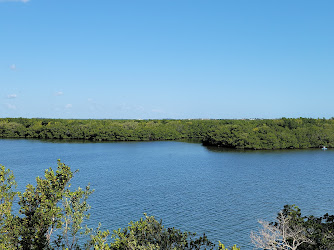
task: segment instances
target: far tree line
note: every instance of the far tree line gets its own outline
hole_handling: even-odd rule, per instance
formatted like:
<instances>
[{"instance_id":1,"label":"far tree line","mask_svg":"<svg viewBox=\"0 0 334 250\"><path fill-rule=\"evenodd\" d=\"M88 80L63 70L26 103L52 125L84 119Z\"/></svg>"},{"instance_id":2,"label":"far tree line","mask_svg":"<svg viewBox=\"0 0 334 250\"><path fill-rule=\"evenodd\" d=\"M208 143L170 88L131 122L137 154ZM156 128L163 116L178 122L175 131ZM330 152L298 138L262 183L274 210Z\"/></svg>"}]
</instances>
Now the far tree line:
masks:
<instances>
[{"instance_id":1,"label":"far tree line","mask_svg":"<svg viewBox=\"0 0 334 250\"><path fill-rule=\"evenodd\" d=\"M269 119L245 120L199 120L193 119L175 120L171 119L155 120L96 120L90 119L86 120L74 119L12 118L0 118L0 138L27 138L50 139L62 139L96 141L144 141L167 140L196 139L201 141L204 145L242 149L289 149L318 148L323 146L330 147L334 147L334 119L291 118Z\"/></svg>"}]
</instances>

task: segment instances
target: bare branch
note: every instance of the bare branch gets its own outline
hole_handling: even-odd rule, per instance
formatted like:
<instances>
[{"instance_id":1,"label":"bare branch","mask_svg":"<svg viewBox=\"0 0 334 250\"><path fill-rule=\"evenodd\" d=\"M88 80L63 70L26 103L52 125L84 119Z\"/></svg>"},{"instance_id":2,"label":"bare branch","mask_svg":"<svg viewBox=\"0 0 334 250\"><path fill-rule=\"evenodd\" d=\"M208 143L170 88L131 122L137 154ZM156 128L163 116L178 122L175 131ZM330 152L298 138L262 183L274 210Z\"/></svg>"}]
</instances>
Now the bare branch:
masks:
<instances>
[{"instance_id":1,"label":"bare branch","mask_svg":"<svg viewBox=\"0 0 334 250\"><path fill-rule=\"evenodd\" d=\"M308 239L306 230L303 226L299 224L291 223L291 218L288 216L284 216L282 212L280 212L277 219L277 225L273 225L265 221L259 221L262 227L258 233L251 232L251 235L250 235L252 243L254 244L256 248L264 249L279 250L296 250L301 244L306 243L313 244L312 240Z\"/></svg>"}]
</instances>

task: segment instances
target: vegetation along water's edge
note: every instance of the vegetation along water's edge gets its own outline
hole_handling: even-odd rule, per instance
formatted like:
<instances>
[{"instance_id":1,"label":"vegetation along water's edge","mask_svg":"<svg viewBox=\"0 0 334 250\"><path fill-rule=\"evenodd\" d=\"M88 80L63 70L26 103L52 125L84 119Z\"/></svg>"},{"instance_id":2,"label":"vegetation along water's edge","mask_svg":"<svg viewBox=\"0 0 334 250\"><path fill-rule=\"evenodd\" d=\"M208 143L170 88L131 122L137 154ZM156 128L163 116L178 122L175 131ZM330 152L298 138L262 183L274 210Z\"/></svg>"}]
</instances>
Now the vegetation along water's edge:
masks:
<instances>
[{"instance_id":1,"label":"vegetation along water's edge","mask_svg":"<svg viewBox=\"0 0 334 250\"><path fill-rule=\"evenodd\" d=\"M84 140L95 141L144 141L165 140L198 139L205 145L243 149L295 149L327 147L334 147L334 119L290 118L271 119L239 120L210 120L191 119L175 120L171 119L155 120L113 120L107 119L103 120L57 119L35 118L0 118L0 138L23 138L56 139Z\"/></svg>"}]
</instances>

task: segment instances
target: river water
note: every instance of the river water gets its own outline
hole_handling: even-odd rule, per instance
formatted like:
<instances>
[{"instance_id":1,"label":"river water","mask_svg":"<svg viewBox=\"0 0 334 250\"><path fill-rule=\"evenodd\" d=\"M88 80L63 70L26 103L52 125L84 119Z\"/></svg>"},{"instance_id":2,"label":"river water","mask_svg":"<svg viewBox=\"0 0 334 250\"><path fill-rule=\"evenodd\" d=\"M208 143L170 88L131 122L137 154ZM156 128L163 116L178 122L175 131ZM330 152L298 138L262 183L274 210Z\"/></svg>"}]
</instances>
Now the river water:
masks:
<instances>
[{"instance_id":1,"label":"river water","mask_svg":"<svg viewBox=\"0 0 334 250\"><path fill-rule=\"evenodd\" d=\"M230 150L206 147L198 143L168 141L158 142L133 142L99 143L0 139L0 163L13 170L21 192L28 183L35 184L35 177L43 175L45 169L51 167L56 168L58 159L75 169L79 169L72 182L74 187L90 184L95 191L88 201L92 207L89 225L95 228L100 221L103 228L111 230L126 226L132 220L137 220L146 213L162 220L164 225L199 233L205 232L212 241L220 240L228 246L236 243L244 249L252 249L249 236L250 232L258 228L257 220L262 219L272 221L285 204L297 204L305 215L312 214L318 216L328 213L334 214L334 150L323 150L318 149L302 150L252 151Z\"/></svg>"}]
</instances>

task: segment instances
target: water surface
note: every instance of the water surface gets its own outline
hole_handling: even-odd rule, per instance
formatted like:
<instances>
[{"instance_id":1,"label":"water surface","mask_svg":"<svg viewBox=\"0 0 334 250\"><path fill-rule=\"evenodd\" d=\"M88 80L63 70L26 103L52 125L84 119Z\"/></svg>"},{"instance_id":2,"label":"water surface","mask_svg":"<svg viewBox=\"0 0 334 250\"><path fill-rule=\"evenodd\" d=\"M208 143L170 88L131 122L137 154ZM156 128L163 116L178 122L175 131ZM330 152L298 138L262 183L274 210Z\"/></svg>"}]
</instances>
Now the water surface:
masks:
<instances>
[{"instance_id":1,"label":"water surface","mask_svg":"<svg viewBox=\"0 0 334 250\"><path fill-rule=\"evenodd\" d=\"M56 166L58 159L76 169L80 170L73 179L73 185L83 187L89 182L96 192L90 197L91 211L90 226L96 226L101 221L104 228L113 229L126 226L129 221L141 218L144 212L163 220L165 225L200 233L206 232L210 239L216 241L220 240L229 246L236 243L244 249L251 249L249 235L251 230L257 230L257 219L273 220L279 210L286 204L297 204L302 210L303 214L321 215L327 212L334 215L333 181L334 177L334 150L308 150L248 151L232 150L204 147L198 143L176 142L171 141L159 142L133 142L99 143L0 139L0 163L13 170L21 192L26 184L35 182L35 177L43 175L44 169Z\"/></svg>"}]
</instances>

